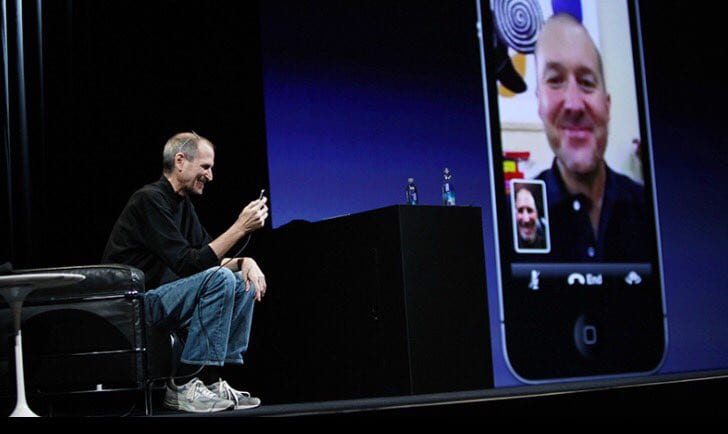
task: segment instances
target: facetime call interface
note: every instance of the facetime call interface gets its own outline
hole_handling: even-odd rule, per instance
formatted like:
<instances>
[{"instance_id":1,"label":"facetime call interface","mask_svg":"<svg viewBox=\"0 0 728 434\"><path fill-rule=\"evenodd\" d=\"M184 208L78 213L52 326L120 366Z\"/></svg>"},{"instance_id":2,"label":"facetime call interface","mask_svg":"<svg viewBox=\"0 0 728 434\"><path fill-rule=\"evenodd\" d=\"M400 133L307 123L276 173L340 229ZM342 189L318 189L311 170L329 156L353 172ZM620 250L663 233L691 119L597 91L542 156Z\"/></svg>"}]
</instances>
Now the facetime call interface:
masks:
<instances>
[{"instance_id":1,"label":"facetime call interface","mask_svg":"<svg viewBox=\"0 0 728 434\"><path fill-rule=\"evenodd\" d=\"M503 310L504 354L514 375L527 382L651 372L658 367L664 353L665 335L658 241L655 222L648 134L644 125L641 75L633 57L632 44L637 32L630 26L630 7L626 1L500 1L480 2L484 42L486 96L490 110L496 112L497 125L491 127L490 146L501 271L500 293Z\"/></svg>"}]
</instances>

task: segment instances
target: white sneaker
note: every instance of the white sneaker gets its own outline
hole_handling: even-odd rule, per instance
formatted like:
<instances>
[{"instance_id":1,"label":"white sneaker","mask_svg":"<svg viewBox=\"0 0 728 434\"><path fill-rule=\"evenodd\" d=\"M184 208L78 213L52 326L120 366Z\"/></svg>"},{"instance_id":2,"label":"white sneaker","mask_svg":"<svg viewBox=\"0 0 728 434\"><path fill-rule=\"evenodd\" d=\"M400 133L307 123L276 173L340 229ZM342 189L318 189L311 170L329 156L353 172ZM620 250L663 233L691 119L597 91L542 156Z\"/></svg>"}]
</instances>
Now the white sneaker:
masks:
<instances>
[{"instance_id":1,"label":"white sneaker","mask_svg":"<svg viewBox=\"0 0 728 434\"><path fill-rule=\"evenodd\" d=\"M187 383L181 386L177 386L171 383L167 385L163 405L169 409L197 413L216 412L232 408L236 404L232 400L224 399L215 394L208 389L200 379L194 378Z\"/></svg>"},{"instance_id":2,"label":"white sneaker","mask_svg":"<svg viewBox=\"0 0 728 434\"><path fill-rule=\"evenodd\" d=\"M219 381L207 387L213 393L220 399L234 401L234 409L248 409L257 407L261 405L261 401L259 398L253 397L247 391L239 391L233 388L224 380L220 379Z\"/></svg>"}]
</instances>

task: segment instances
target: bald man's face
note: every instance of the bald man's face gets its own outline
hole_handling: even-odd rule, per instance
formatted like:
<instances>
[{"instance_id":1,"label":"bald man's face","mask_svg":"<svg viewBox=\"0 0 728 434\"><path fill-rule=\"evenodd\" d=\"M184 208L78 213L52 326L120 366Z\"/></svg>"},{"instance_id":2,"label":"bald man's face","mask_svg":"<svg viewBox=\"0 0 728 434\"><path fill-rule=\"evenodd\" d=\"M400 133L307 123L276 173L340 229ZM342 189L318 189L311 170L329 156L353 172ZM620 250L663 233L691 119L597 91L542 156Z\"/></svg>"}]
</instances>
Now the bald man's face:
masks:
<instances>
[{"instance_id":1,"label":"bald man's face","mask_svg":"<svg viewBox=\"0 0 728 434\"><path fill-rule=\"evenodd\" d=\"M184 187L184 191L195 194L202 194L206 183L212 181L213 177L212 171L214 164L214 159L215 155L212 147L208 142L202 141L198 146L197 156L193 160L189 160L182 154L177 154L176 159L177 164L181 171L175 173L179 181Z\"/></svg>"},{"instance_id":2,"label":"bald man's face","mask_svg":"<svg viewBox=\"0 0 728 434\"><path fill-rule=\"evenodd\" d=\"M598 56L596 48L583 27L571 22L559 20L546 23L540 36L536 54L538 84L537 82L538 111L544 125L549 143L557 158L565 169L577 174L587 174L596 170L603 160L607 142L611 100L606 91L600 70Z\"/></svg>"}]
</instances>

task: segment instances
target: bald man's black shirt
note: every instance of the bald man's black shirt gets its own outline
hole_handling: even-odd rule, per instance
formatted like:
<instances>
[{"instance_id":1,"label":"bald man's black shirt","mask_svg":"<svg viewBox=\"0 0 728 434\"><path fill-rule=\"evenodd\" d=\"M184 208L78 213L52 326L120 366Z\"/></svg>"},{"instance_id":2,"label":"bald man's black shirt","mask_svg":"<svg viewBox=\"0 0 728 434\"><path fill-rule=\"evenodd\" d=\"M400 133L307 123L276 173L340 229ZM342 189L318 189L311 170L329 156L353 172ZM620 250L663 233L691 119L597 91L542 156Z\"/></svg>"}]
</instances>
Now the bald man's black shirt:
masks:
<instances>
[{"instance_id":1,"label":"bald man's black shirt","mask_svg":"<svg viewBox=\"0 0 728 434\"><path fill-rule=\"evenodd\" d=\"M119 263L133 266L145 272L145 286L148 290L217 265L219 260L208 244L212 239L200 222L193 205L188 196L182 196L175 193L169 181L163 175L158 181L144 186L132 195L115 224L106 245L101 263Z\"/></svg>"}]
</instances>

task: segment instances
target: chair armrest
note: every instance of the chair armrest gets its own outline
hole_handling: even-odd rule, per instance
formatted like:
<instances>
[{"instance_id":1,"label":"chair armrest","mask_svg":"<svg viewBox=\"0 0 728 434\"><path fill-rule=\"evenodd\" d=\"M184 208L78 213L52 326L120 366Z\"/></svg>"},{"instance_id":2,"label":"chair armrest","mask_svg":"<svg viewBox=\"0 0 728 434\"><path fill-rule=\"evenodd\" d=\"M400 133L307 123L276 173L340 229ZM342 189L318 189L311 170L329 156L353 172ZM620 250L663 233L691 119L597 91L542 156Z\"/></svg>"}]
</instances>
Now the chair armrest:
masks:
<instances>
[{"instance_id":1,"label":"chair armrest","mask_svg":"<svg viewBox=\"0 0 728 434\"><path fill-rule=\"evenodd\" d=\"M144 273L137 268L121 264L104 264L100 265L90 265L28 269L14 270L12 274L45 273L64 273L81 274L87 278L77 284L56 288L44 288L31 292L26 300L31 303L35 301L56 302L80 299L124 295L133 295L144 292Z\"/></svg>"}]
</instances>

